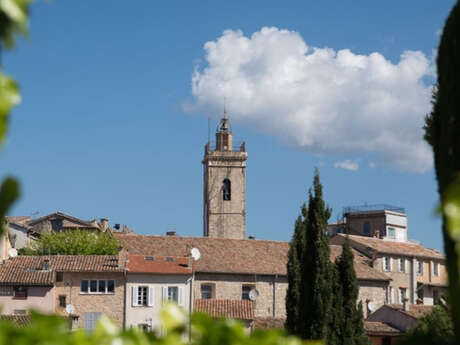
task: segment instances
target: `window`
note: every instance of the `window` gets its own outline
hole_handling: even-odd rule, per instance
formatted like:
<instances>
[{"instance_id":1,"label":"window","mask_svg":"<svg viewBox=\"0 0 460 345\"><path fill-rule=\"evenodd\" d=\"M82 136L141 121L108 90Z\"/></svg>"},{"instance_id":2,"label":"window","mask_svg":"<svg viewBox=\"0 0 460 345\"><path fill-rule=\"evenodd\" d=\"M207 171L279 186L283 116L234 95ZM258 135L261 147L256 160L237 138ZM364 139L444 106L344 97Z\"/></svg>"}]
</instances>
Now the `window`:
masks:
<instances>
[{"instance_id":1,"label":"window","mask_svg":"<svg viewBox=\"0 0 460 345\"><path fill-rule=\"evenodd\" d=\"M153 306L153 287L145 286L132 286L132 306L138 307L149 307Z\"/></svg>"},{"instance_id":2,"label":"window","mask_svg":"<svg viewBox=\"0 0 460 345\"><path fill-rule=\"evenodd\" d=\"M368 235L370 235L371 231L371 227L369 221L368 223L367 221L363 223L363 234Z\"/></svg>"},{"instance_id":3,"label":"window","mask_svg":"<svg viewBox=\"0 0 460 345\"><path fill-rule=\"evenodd\" d=\"M88 331L92 331L94 329L97 322L101 316L102 313L98 312L85 312L84 314L83 312L83 317L84 329Z\"/></svg>"},{"instance_id":4,"label":"window","mask_svg":"<svg viewBox=\"0 0 460 345\"><path fill-rule=\"evenodd\" d=\"M387 256L386 256L384 257L383 258L383 270L386 271L391 271L391 258Z\"/></svg>"},{"instance_id":5,"label":"window","mask_svg":"<svg viewBox=\"0 0 460 345\"><path fill-rule=\"evenodd\" d=\"M395 239L395 229L391 227L388 227L387 230L387 237L391 239Z\"/></svg>"},{"instance_id":6,"label":"window","mask_svg":"<svg viewBox=\"0 0 460 345\"><path fill-rule=\"evenodd\" d=\"M213 294L212 295L213 290L213 286L209 284L201 284L201 299L211 299Z\"/></svg>"},{"instance_id":7,"label":"window","mask_svg":"<svg viewBox=\"0 0 460 345\"><path fill-rule=\"evenodd\" d=\"M146 323L142 323L144 324L138 324L138 328L144 332L149 332L150 330L150 325Z\"/></svg>"},{"instance_id":8,"label":"window","mask_svg":"<svg viewBox=\"0 0 460 345\"><path fill-rule=\"evenodd\" d=\"M113 294L115 291L115 284L114 280L82 280L80 286L80 293L102 294Z\"/></svg>"},{"instance_id":9,"label":"window","mask_svg":"<svg viewBox=\"0 0 460 345\"><path fill-rule=\"evenodd\" d=\"M226 201L230 201L231 199L231 183L229 179L224 179L223 182L223 200Z\"/></svg>"},{"instance_id":10,"label":"window","mask_svg":"<svg viewBox=\"0 0 460 345\"><path fill-rule=\"evenodd\" d=\"M94 293L96 293L98 290L97 291L98 281L96 280L90 280L90 288L89 292Z\"/></svg>"},{"instance_id":11,"label":"window","mask_svg":"<svg viewBox=\"0 0 460 345\"><path fill-rule=\"evenodd\" d=\"M440 300L439 291L436 289L434 289L433 292L433 303L434 305L438 305L440 304Z\"/></svg>"},{"instance_id":12,"label":"window","mask_svg":"<svg viewBox=\"0 0 460 345\"><path fill-rule=\"evenodd\" d=\"M27 311L26 313L26 310L22 309L17 309L13 310L13 315L26 315Z\"/></svg>"},{"instance_id":13,"label":"window","mask_svg":"<svg viewBox=\"0 0 460 345\"><path fill-rule=\"evenodd\" d=\"M62 282L63 280L63 272L56 272L56 282Z\"/></svg>"},{"instance_id":14,"label":"window","mask_svg":"<svg viewBox=\"0 0 460 345\"><path fill-rule=\"evenodd\" d=\"M417 299L422 301L420 302L423 304L424 295L424 291L423 284L421 283L417 283Z\"/></svg>"},{"instance_id":15,"label":"window","mask_svg":"<svg viewBox=\"0 0 460 345\"><path fill-rule=\"evenodd\" d=\"M113 280L107 280L107 293L114 293L115 291L115 281Z\"/></svg>"},{"instance_id":16,"label":"window","mask_svg":"<svg viewBox=\"0 0 460 345\"><path fill-rule=\"evenodd\" d=\"M403 304L406 298L406 290L408 289L404 288L399 288L399 304Z\"/></svg>"},{"instance_id":17,"label":"window","mask_svg":"<svg viewBox=\"0 0 460 345\"><path fill-rule=\"evenodd\" d=\"M170 287L172 286L168 287L168 300L178 302L178 287Z\"/></svg>"},{"instance_id":18,"label":"window","mask_svg":"<svg viewBox=\"0 0 460 345\"><path fill-rule=\"evenodd\" d=\"M13 292L14 290L14 298L21 299L27 299L28 291L27 287L21 286L15 286Z\"/></svg>"},{"instance_id":19,"label":"window","mask_svg":"<svg viewBox=\"0 0 460 345\"><path fill-rule=\"evenodd\" d=\"M406 260L404 258L400 258L399 261L399 272L405 272L406 270Z\"/></svg>"},{"instance_id":20,"label":"window","mask_svg":"<svg viewBox=\"0 0 460 345\"><path fill-rule=\"evenodd\" d=\"M390 304L394 304L394 291L393 287L390 287L389 290L389 296L388 301Z\"/></svg>"},{"instance_id":21,"label":"window","mask_svg":"<svg viewBox=\"0 0 460 345\"><path fill-rule=\"evenodd\" d=\"M434 262L433 265L433 272L434 276L439 276L439 264L438 262Z\"/></svg>"},{"instance_id":22,"label":"window","mask_svg":"<svg viewBox=\"0 0 460 345\"><path fill-rule=\"evenodd\" d=\"M419 261L421 260L417 261L417 275L423 275L423 261Z\"/></svg>"},{"instance_id":23,"label":"window","mask_svg":"<svg viewBox=\"0 0 460 345\"><path fill-rule=\"evenodd\" d=\"M65 308L66 306L66 295L59 295L59 306Z\"/></svg>"},{"instance_id":24,"label":"window","mask_svg":"<svg viewBox=\"0 0 460 345\"><path fill-rule=\"evenodd\" d=\"M250 285L243 285L242 288L242 299L245 300L249 300L249 294L252 288L253 290L254 286Z\"/></svg>"},{"instance_id":25,"label":"window","mask_svg":"<svg viewBox=\"0 0 460 345\"><path fill-rule=\"evenodd\" d=\"M138 299L137 304L139 306L147 306L148 298L148 287L146 286L139 286L138 288L137 301Z\"/></svg>"}]
</instances>

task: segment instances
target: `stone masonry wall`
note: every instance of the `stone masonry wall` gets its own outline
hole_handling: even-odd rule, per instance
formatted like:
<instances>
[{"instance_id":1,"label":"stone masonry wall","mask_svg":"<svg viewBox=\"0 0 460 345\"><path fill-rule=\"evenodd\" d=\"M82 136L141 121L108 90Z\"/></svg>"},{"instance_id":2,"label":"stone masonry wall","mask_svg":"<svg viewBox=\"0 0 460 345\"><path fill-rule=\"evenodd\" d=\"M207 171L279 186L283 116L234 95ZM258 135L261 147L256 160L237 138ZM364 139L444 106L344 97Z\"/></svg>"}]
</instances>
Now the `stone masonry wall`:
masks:
<instances>
[{"instance_id":1,"label":"stone masonry wall","mask_svg":"<svg viewBox=\"0 0 460 345\"><path fill-rule=\"evenodd\" d=\"M204 176L204 203L205 213L204 218L205 228L204 235L209 237L222 238L245 239L246 215L246 197L245 193L246 183L245 169L247 156L246 152L232 152L208 152L203 162L205 167ZM224 179L229 179L231 183L231 200L223 200L223 190L222 188Z\"/></svg>"},{"instance_id":2,"label":"stone masonry wall","mask_svg":"<svg viewBox=\"0 0 460 345\"><path fill-rule=\"evenodd\" d=\"M72 304L75 308L75 315L79 316L78 323L78 327L83 327L84 323L83 319L85 312L101 312L116 322L119 326L123 326L124 294L125 279L123 273L81 273L65 272L63 275L63 282L56 282L55 291L55 298L56 314L65 315L65 308L59 306L59 295L66 295L66 304ZM80 293L80 284L81 280L92 280L90 279L107 280L115 280L115 293L111 294L91 293Z\"/></svg>"},{"instance_id":3,"label":"stone masonry wall","mask_svg":"<svg viewBox=\"0 0 460 345\"><path fill-rule=\"evenodd\" d=\"M287 287L287 281L286 277L247 275L215 274L199 273L195 276L194 291L194 298L200 298L200 290L201 284L208 284L213 286L213 298L218 299L225 299L240 300L242 297L242 289L243 285L247 285L254 286L259 292L259 297L255 303L255 317L285 317L285 299ZM275 282L275 288L272 287Z\"/></svg>"}]
</instances>

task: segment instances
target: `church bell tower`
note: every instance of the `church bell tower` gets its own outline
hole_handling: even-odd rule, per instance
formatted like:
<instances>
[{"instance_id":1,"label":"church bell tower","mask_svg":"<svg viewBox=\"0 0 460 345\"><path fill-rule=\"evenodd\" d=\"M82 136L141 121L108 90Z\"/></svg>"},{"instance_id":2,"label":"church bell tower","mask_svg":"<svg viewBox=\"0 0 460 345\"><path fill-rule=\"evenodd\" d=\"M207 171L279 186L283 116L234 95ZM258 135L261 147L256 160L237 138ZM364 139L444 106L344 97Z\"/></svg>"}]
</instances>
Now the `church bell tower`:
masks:
<instances>
[{"instance_id":1,"label":"church bell tower","mask_svg":"<svg viewBox=\"0 0 460 345\"><path fill-rule=\"evenodd\" d=\"M208 142L205 147L204 157L202 162L204 170L204 224L203 234L205 237L239 239L245 239L246 213L246 199L245 195L246 177L245 173L247 156L244 142L239 146L234 145L232 132L229 121L224 112L224 116L221 120L216 130L216 138L215 143Z\"/></svg>"}]
</instances>

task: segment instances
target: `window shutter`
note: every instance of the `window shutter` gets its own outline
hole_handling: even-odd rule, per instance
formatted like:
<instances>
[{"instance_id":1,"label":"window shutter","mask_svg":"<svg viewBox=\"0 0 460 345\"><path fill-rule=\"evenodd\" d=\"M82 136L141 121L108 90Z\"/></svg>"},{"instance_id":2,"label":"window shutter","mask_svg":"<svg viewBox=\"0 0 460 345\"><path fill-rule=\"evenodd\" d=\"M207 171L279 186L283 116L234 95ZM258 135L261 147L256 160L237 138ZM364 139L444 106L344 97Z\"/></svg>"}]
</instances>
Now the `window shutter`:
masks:
<instances>
[{"instance_id":1,"label":"window shutter","mask_svg":"<svg viewBox=\"0 0 460 345\"><path fill-rule=\"evenodd\" d=\"M168 300L168 288L166 287L162 287L162 299L163 303Z\"/></svg>"},{"instance_id":2,"label":"window shutter","mask_svg":"<svg viewBox=\"0 0 460 345\"><path fill-rule=\"evenodd\" d=\"M149 287L148 292L148 306L151 307L153 306L154 296L154 291L153 287Z\"/></svg>"},{"instance_id":3,"label":"window shutter","mask_svg":"<svg viewBox=\"0 0 460 345\"><path fill-rule=\"evenodd\" d=\"M179 287L178 290L178 305L182 307L184 306L184 289L183 287Z\"/></svg>"},{"instance_id":4,"label":"window shutter","mask_svg":"<svg viewBox=\"0 0 460 345\"><path fill-rule=\"evenodd\" d=\"M133 308L134 306L138 306L138 290L137 286L132 286L132 304Z\"/></svg>"}]
</instances>

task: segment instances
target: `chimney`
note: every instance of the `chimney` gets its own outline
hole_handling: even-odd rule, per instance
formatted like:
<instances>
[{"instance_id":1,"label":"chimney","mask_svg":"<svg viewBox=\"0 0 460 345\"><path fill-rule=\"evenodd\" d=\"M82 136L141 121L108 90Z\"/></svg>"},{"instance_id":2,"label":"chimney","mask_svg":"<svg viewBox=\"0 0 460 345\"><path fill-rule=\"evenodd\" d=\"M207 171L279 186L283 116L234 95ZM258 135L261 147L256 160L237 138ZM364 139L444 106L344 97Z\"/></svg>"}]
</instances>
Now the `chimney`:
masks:
<instances>
[{"instance_id":1,"label":"chimney","mask_svg":"<svg viewBox=\"0 0 460 345\"><path fill-rule=\"evenodd\" d=\"M380 230L375 230L374 233L374 237L376 238L380 238Z\"/></svg>"},{"instance_id":2,"label":"chimney","mask_svg":"<svg viewBox=\"0 0 460 345\"><path fill-rule=\"evenodd\" d=\"M46 271L50 269L50 264L49 259L44 259L41 266L41 270L46 270Z\"/></svg>"},{"instance_id":3,"label":"chimney","mask_svg":"<svg viewBox=\"0 0 460 345\"><path fill-rule=\"evenodd\" d=\"M123 233L127 234L129 232L128 229L127 225L123 225Z\"/></svg>"},{"instance_id":4,"label":"chimney","mask_svg":"<svg viewBox=\"0 0 460 345\"><path fill-rule=\"evenodd\" d=\"M120 230L120 224L115 224L114 227L116 230Z\"/></svg>"},{"instance_id":5,"label":"chimney","mask_svg":"<svg viewBox=\"0 0 460 345\"><path fill-rule=\"evenodd\" d=\"M251 235L247 237L249 238L247 239L254 240L255 240L255 237Z\"/></svg>"},{"instance_id":6,"label":"chimney","mask_svg":"<svg viewBox=\"0 0 460 345\"><path fill-rule=\"evenodd\" d=\"M108 227L108 219L106 218L101 218L100 220L102 229L101 229L102 231L106 231Z\"/></svg>"},{"instance_id":7,"label":"chimney","mask_svg":"<svg viewBox=\"0 0 460 345\"><path fill-rule=\"evenodd\" d=\"M403 301L403 310L407 312L409 311L409 305L408 298L404 298Z\"/></svg>"},{"instance_id":8,"label":"chimney","mask_svg":"<svg viewBox=\"0 0 460 345\"><path fill-rule=\"evenodd\" d=\"M166 236L176 236L176 231L167 231L166 234Z\"/></svg>"}]
</instances>

